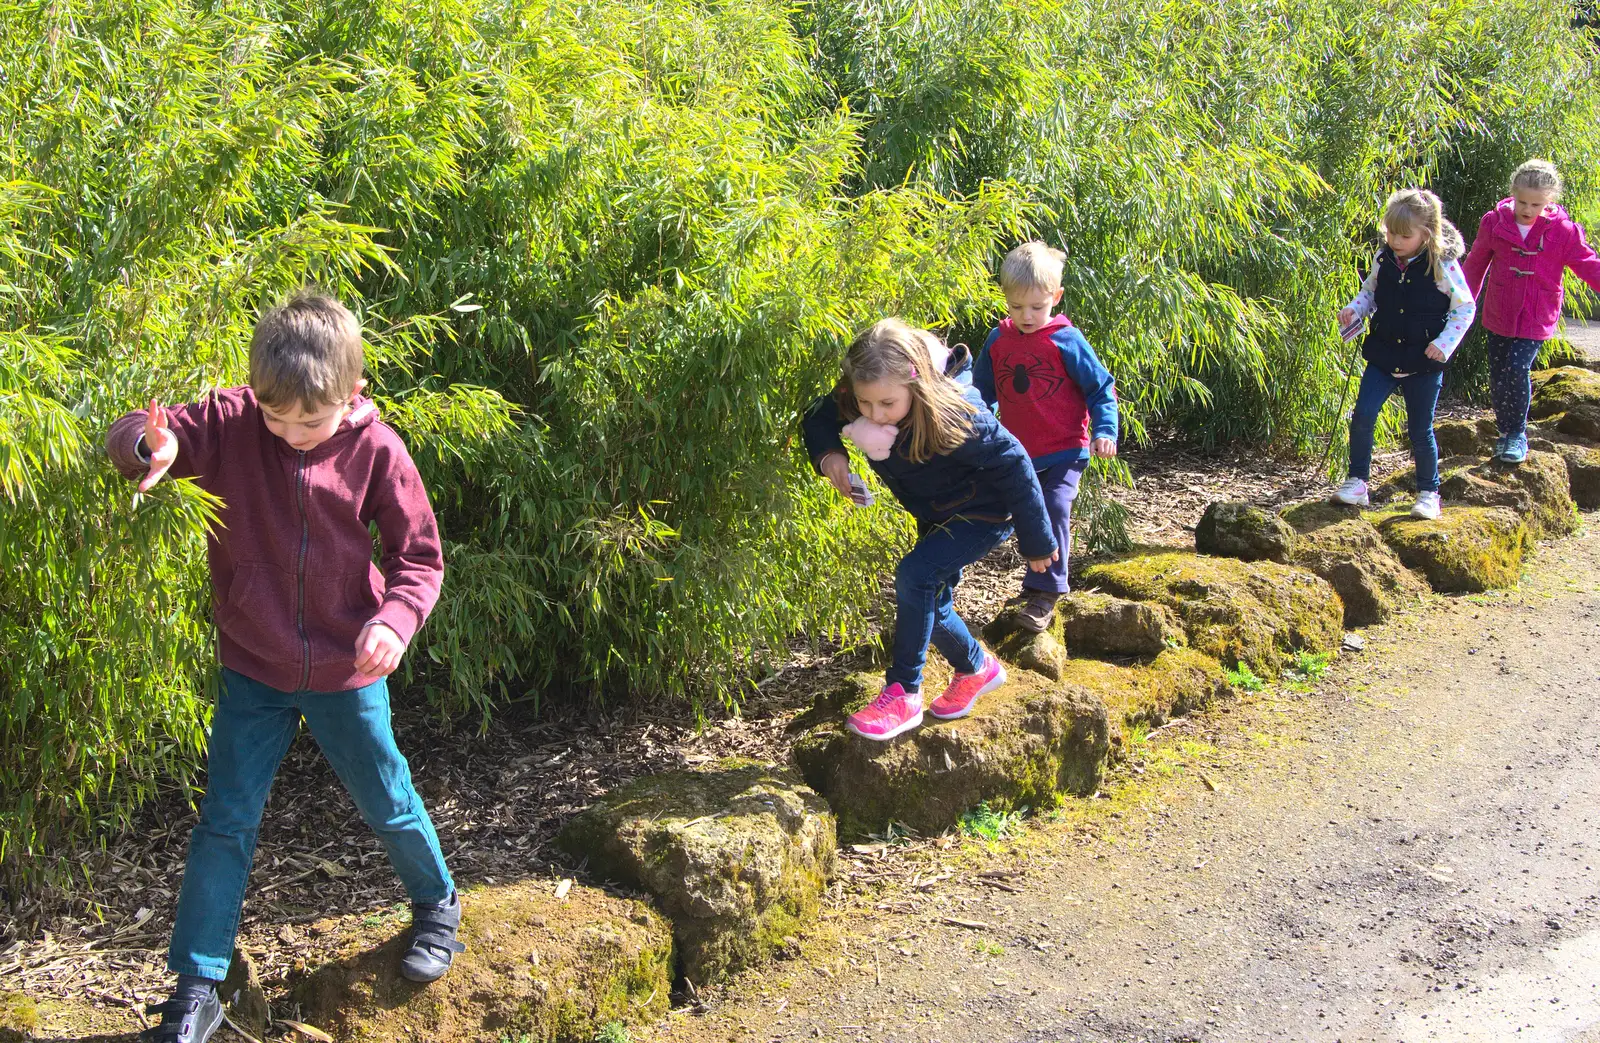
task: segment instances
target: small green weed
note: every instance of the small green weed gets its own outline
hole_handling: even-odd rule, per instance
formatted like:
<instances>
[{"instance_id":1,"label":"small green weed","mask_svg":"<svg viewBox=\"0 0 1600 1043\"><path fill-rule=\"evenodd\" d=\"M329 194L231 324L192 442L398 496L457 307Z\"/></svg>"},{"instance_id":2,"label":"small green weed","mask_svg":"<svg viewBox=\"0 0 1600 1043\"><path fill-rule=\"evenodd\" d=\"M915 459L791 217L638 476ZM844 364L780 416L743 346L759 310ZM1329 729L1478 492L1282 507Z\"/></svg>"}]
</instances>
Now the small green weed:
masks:
<instances>
[{"instance_id":1,"label":"small green weed","mask_svg":"<svg viewBox=\"0 0 1600 1043\"><path fill-rule=\"evenodd\" d=\"M1330 653L1323 652L1313 653L1303 650L1296 654L1294 665L1295 670L1310 679L1320 678L1326 671L1332 658Z\"/></svg>"},{"instance_id":2,"label":"small green weed","mask_svg":"<svg viewBox=\"0 0 1600 1043\"><path fill-rule=\"evenodd\" d=\"M994 842L1001 839L1024 818L1027 808L1022 808L1012 812L995 812L986 801L965 812L960 819L960 828L964 835Z\"/></svg>"},{"instance_id":3,"label":"small green weed","mask_svg":"<svg viewBox=\"0 0 1600 1043\"><path fill-rule=\"evenodd\" d=\"M975 951L981 954L993 956L997 956L1004 955L1005 949L1003 945L995 941L988 939L978 939L972 944Z\"/></svg>"},{"instance_id":4,"label":"small green weed","mask_svg":"<svg viewBox=\"0 0 1600 1043\"><path fill-rule=\"evenodd\" d=\"M1249 692L1256 692L1262 690L1265 686L1265 681L1254 673L1247 664L1241 662L1234 668L1226 671L1227 681L1234 687Z\"/></svg>"},{"instance_id":5,"label":"small green weed","mask_svg":"<svg viewBox=\"0 0 1600 1043\"><path fill-rule=\"evenodd\" d=\"M606 1023L595 1036L594 1043L630 1043L631 1038L623 1023L618 1020Z\"/></svg>"}]
</instances>

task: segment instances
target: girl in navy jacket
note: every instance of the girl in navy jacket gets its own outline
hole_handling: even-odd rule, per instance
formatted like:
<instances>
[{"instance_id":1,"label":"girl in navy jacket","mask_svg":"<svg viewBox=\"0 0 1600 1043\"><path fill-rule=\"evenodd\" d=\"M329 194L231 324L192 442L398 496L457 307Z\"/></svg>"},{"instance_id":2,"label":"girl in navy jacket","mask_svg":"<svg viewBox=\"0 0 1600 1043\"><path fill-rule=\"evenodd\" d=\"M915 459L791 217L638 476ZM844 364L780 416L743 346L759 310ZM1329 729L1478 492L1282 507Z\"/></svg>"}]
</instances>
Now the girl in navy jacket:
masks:
<instances>
[{"instance_id":1,"label":"girl in navy jacket","mask_svg":"<svg viewBox=\"0 0 1600 1043\"><path fill-rule=\"evenodd\" d=\"M952 353L929 332L886 318L859 335L847 351L841 380L833 392L817 400L802 417L802 432L812 464L841 494L862 503L862 491L853 492L844 437L860 446L882 482L917 520L918 540L896 569L897 618L891 663L881 695L846 722L851 731L870 739L887 740L918 726L923 720L922 673L930 639L957 672L953 681L928 710L941 720L966 716L980 696L1005 683L1005 668L976 641L952 607L952 594L965 566L981 559L1014 531L1032 570L1044 572L1059 555L1033 465L1018 440L999 425L970 385L971 354L961 345Z\"/></svg>"}]
</instances>

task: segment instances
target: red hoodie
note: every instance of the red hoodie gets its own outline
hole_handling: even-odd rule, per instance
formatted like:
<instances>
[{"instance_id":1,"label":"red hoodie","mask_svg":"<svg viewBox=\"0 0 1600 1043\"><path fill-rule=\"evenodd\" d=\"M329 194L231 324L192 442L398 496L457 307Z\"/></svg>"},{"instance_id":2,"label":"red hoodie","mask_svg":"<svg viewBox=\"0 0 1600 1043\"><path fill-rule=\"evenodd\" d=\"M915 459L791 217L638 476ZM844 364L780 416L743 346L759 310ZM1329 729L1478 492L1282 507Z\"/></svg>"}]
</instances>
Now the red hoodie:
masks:
<instances>
[{"instance_id":1,"label":"red hoodie","mask_svg":"<svg viewBox=\"0 0 1600 1043\"><path fill-rule=\"evenodd\" d=\"M298 451L268 431L252 391L247 387L219 390L192 404L169 407L170 425L179 442L179 456L168 474L189 478L224 501L219 526L208 536L208 553L222 665L281 691L343 691L372 682L354 668L356 638L368 622L381 621L409 643L437 601L443 576L442 552L436 522L420 477L398 434L377 419L376 405L363 398L330 438L309 451ZM131 480L149 472L137 451L147 413L141 409L116 420L106 436L107 451L118 470ZM376 522L382 545L381 569L373 563L372 522Z\"/></svg>"}]
</instances>

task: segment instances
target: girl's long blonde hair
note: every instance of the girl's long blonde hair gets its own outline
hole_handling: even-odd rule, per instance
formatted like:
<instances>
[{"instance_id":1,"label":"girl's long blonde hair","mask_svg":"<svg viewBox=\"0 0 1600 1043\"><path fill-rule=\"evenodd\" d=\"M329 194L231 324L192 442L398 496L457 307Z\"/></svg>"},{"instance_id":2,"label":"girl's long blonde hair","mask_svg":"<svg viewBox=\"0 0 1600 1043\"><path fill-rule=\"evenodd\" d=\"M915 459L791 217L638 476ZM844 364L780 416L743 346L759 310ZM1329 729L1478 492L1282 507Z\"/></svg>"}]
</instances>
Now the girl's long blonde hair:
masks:
<instances>
[{"instance_id":1,"label":"girl's long blonde hair","mask_svg":"<svg viewBox=\"0 0 1600 1043\"><path fill-rule=\"evenodd\" d=\"M971 434L976 408L965 398L959 385L934 367L929 346L939 344L938 338L895 317L879 321L858 335L848 349L843 365L843 377L837 392L837 405L845 420L852 421L860 416L854 392L855 385L883 381L906 386L911 394L911 409L899 426L907 432L906 453L911 463L925 463L936 454L945 455L962 445Z\"/></svg>"},{"instance_id":2,"label":"girl's long blonde hair","mask_svg":"<svg viewBox=\"0 0 1600 1043\"><path fill-rule=\"evenodd\" d=\"M1423 248L1429 257L1430 270L1436 281L1443 279L1445 262L1464 256L1465 250L1464 241L1458 229L1444 217L1442 203L1438 196L1428 190L1417 188L1407 188L1393 192L1386 202L1380 227L1404 236L1419 228L1428 234Z\"/></svg>"}]
</instances>

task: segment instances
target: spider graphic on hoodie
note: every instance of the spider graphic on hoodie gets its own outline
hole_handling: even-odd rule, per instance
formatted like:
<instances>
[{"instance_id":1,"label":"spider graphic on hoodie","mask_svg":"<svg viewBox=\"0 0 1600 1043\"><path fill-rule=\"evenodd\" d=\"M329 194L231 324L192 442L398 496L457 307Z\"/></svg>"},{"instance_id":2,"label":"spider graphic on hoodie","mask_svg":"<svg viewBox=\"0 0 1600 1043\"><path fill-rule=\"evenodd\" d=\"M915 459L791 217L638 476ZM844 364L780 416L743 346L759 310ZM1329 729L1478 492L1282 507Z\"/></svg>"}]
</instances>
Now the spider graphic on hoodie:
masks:
<instances>
[{"instance_id":1,"label":"spider graphic on hoodie","mask_svg":"<svg viewBox=\"0 0 1600 1043\"><path fill-rule=\"evenodd\" d=\"M1054 396L1066 383L1069 378L1058 361L1043 358L1031 351L1014 352L1005 364L1001 377L1004 383L1017 399L1046 399Z\"/></svg>"}]
</instances>

